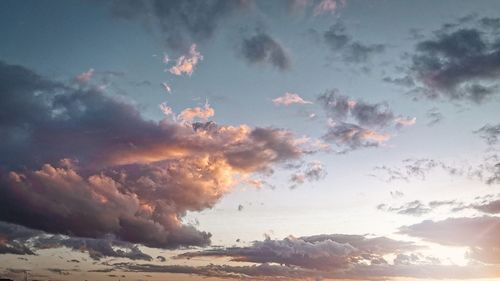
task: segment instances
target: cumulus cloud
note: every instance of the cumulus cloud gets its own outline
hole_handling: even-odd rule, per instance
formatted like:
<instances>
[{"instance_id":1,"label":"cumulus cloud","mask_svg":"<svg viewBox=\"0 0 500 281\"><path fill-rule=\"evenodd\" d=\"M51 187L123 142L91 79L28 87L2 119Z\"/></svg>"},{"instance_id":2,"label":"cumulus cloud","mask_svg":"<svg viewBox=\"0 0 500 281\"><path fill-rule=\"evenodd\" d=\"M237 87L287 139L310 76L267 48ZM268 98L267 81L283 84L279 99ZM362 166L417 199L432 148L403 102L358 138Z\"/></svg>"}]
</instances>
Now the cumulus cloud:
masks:
<instances>
[{"instance_id":1,"label":"cumulus cloud","mask_svg":"<svg viewBox=\"0 0 500 281\"><path fill-rule=\"evenodd\" d=\"M223 20L228 18L247 6L248 1L240 0L220 0L198 1L194 0L182 1L140 0L128 0L124 1L112 1L111 6L111 12L116 17L122 19L141 22L160 31L163 36L165 44L171 49L186 52L193 43L202 42L212 38L220 24Z\"/></svg>"},{"instance_id":2,"label":"cumulus cloud","mask_svg":"<svg viewBox=\"0 0 500 281\"><path fill-rule=\"evenodd\" d=\"M0 220L18 224L52 233L71 235L89 238L100 238L111 234L119 240L155 247L172 248L181 246L208 245L211 235L181 221L187 211L200 211L214 206L239 180L253 173L269 174L276 164L299 160L305 152L310 153L312 148L302 139L297 139L290 131L274 128L251 128L245 125L230 126L218 125L212 122L176 122L165 119L159 122L144 119L134 106L118 100L93 89L76 89L64 84L46 79L21 66L10 65L2 62L0 66L0 86L3 90L0 100L0 153L2 157L0 184ZM210 107L181 114L184 120L192 121L194 117L208 118L214 112Z\"/></svg>"},{"instance_id":3,"label":"cumulus cloud","mask_svg":"<svg viewBox=\"0 0 500 281\"><path fill-rule=\"evenodd\" d=\"M357 149L363 147L375 147L379 146L390 139L391 135L387 131L390 127L394 127L398 128L415 124L416 118L397 116L391 111L386 103L369 103L359 99L355 100L341 94L336 90L330 90L321 95L317 99L318 103L322 106L326 116L330 118L330 124L327 132L323 137L326 141L335 143L340 147L347 147L345 151Z\"/></svg>"},{"instance_id":4,"label":"cumulus cloud","mask_svg":"<svg viewBox=\"0 0 500 281\"><path fill-rule=\"evenodd\" d=\"M305 100L297 94L295 93L291 93L287 92L282 96L278 97L272 100L275 105L283 105L287 106L293 104L312 104L312 102L310 101Z\"/></svg>"},{"instance_id":5,"label":"cumulus cloud","mask_svg":"<svg viewBox=\"0 0 500 281\"><path fill-rule=\"evenodd\" d=\"M188 53L179 57L173 66L169 68L169 72L175 75L179 76L185 74L191 76L193 73L196 66L203 58L200 52L196 51L196 44L193 44L189 49ZM164 84L164 88L165 87L169 93L170 91L168 85Z\"/></svg>"},{"instance_id":6,"label":"cumulus cloud","mask_svg":"<svg viewBox=\"0 0 500 281\"><path fill-rule=\"evenodd\" d=\"M383 255L396 252L404 252L409 250L413 250L417 247L413 243L394 240L384 237L373 237L373 238L357 235L331 234L333 235L320 235L296 238L291 236L281 240L272 240L268 238L263 241L255 241L251 246L245 247L220 248L182 254L176 258L209 257L231 257L231 261L262 263L276 263L289 266L298 266L302 268L314 270L333 270L346 269L355 264L365 262L372 262L377 263L381 260Z\"/></svg>"},{"instance_id":7,"label":"cumulus cloud","mask_svg":"<svg viewBox=\"0 0 500 281\"><path fill-rule=\"evenodd\" d=\"M500 264L500 240L498 236L500 229L500 217L483 216L481 217L467 217L449 218L444 220L438 221L427 220L417 224L406 226L400 228L400 233L421 238L427 241L444 245L453 246L465 246L470 248L469 253L469 257L486 263Z\"/></svg>"},{"instance_id":8,"label":"cumulus cloud","mask_svg":"<svg viewBox=\"0 0 500 281\"><path fill-rule=\"evenodd\" d=\"M365 44L358 41L354 41L351 36L347 34L345 26L342 22L337 22L326 31L323 34L324 41L335 54L340 54L343 60L350 63L366 63L374 56L384 52L386 47L382 44Z\"/></svg>"},{"instance_id":9,"label":"cumulus cloud","mask_svg":"<svg viewBox=\"0 0 500 281\"><path fill-rule=\"evenodd\" d=\"M261 32L243 40L240 50L240 53L245 60L249 63L253 64L258 63L266 63L271 65L282 71L287 70L291 67L291 60L286 50L282 46L279 42L266 33Z\"/></svg>"}]
</instances>

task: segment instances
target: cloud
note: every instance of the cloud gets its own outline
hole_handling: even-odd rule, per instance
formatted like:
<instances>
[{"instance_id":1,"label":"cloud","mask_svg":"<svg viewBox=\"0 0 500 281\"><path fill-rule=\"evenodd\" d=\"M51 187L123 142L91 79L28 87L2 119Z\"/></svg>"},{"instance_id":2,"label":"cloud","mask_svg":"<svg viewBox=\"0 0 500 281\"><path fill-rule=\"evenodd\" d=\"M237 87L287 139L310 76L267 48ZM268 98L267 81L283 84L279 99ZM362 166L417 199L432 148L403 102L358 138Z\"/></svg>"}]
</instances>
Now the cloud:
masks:
<instances>
[{"instance_id":1,"label":"cloud","mask_svg":"<svg viewBox=\"0 0 500 281\"><path fill-rule=\"evenodd\" d=\"M294 184L290 187L293 189L299 185L303 184L307 181L309 182L318 181L326 177L327 173L327 172L324 165L320 162L318 161L314 161L316 162L312 162L308 163L304 171L298 171L292 174L290 178L290 181Z\"/></svg>"},{"instance_id":2,"label":"cloud","mask_svg":"<svg viewBox=\"0 0 500 281\"><path fill-rule=\"evenodd\" d=\"M364 128L360 126L354 124L344 123L339 123L329 128L327 132L323 137L326 141L335 143L341 147L346 147L351 150L354 150L363 147L377 147L390 139L390 136L387 134L380 133L376 131Z\"/></svg>"},{"instance_id":3,"label":"cloud","mask_svg":"<svg viewBox=\"0 0 500 281\"><path fill-rule=\"evenodd\" d=\"M487 124L482 127L474 132L474 133L479 134L481 138L483 138L488 145L494 145L498 143L498 141L500 134L500 124L493 125Z\"/></svg>"},{"instance_id":4,"label":"cloud","mask_svg":"<svg viewBox=\"0 0 500 281\"><path fill-rule=\"evenodd\" d=\"M293 93L286 92L283 96L278 97L272 100L275 105L283 105L287 106L293 104L312 104L312 102L305 100L297 94Z\"/></svg>"},{"instance_id":5,"label":"cloud","mask_svg":"<svg viewBox=\"0 0 500 281\"><path fill-rule=\"evenodd\" d=\"M498 34L485 30L485 24L469 26L462 26L468 22L450 24L434 32L432 37L418 42L415 47L415 52L410 55L411 60L405 77L390 79L394 81L403 80L412 81L407 86L413 88L412 93L417 94L417 98L422 97L433 100L438 99L453 101L466 101L476 104L485 103L498 93L498 86L496 81L500 76L500 45L498 45ZM484 23L493 24L494 20L484 19Z\"/></svg>"},{"instance_id":6,"label":"cloud","mask_svg":"<svg viewBox=\"0 0 500 281\"><path fill-rule=\"evenodd\" d=\"M93 70L95 69L91 68L89 70L80 74L75 78L76 82L81 83L79 84L84 84L88 83L93 76L95 71Z\"/></svg>"},{"instance_id":7,"label":"cloud","mask_svg":"<svg viewBox=\"0 0 500 281\"><path fill-rule=\"evenodd\" d=\"M0 248L0 253L4 253L20 255L35 255L38 250L53 248L68 248L75 251L87 252L92 259L97 260L108 257L115 257L126 258L134 260L144 260L149 261L153 259L150 256L142 252L137 245L121 241L116 240L111 237L99 239L88 238L72 237L61 235L54 235L44 232L9 223L0 222L0 235L1 239ZM70 262L79 262L77 259Z\"/></svg>"},{"instance_id":8,"label":"cloud","mask_svg":"<svg viewBox=\"0 0 500 281\"><path fill-rule=\"evenodd\" d=\"M440 112L439 112L438 108L434 107L433 107L426 112L426 116L428 119L429 120L427 124L429 126L433 126L438 123L442 121L444 118L443 114Z\"/></svg>"},{"instance_id":9,"label":"cloud","mask_svg":"<svg viewBox=\"0 0 500 281\"><path fill-rule=\"evenodd\" d=\"M168 84L169 83L163 82L161 83L164 89L167 93L171 93L172 90L170 85Z\"/></svg>"},{"instance_id":10,"label":"cloud","mask_svg":"<svg viewBox=\"0 0 500 281\"><path fill-rule=\"evenodd\" d=\"M448 163L444 161L426 158L413 159L411 158L403 160L402 167L389 167L384 165L374 167L375 176L387 182L391 182L397 180L409 181L416 178L421 180L425 180L428 174L437 170L441 170L452 176L464 176L470 179L478 180L489 185L500 182L500 160L498 155L494 154L483 158L481 162L473 164L466 162L458 163Z\"/></svg>"},{"instance_id":11,"label":"cloud","mask_svg":"<svg viewBox=\"0 0 500 281\"><path fill-rule=\"evenodd\" d=\"M291 65L291 60L288 54L278 41L273 38L269 35L261 32L256 34L249 38L244 39L241 46L240 53L247 62L251 64L260 63L266 63L271 65L275 67L280 70L284 71L290 69Z\"/></svg>"},{"instance_id":12,"label":"cloud","mask_svg":"<svg viewBox=\"0 0 500 281\"><path fill-rule=\"evenodd\" d=\"M326 141L336 143L337 146L346 148L341 152L344 152L364 147L376 147L381 145L390 139L391 135L385 131L393 127L398 128L415 124L416 119L409 117L395 116L386 103L369 103L359 99L355 100L339 93L338 90L330 90L319 96L317 100L325 112L326 116L330 118L330 124L327 132L323 137Z\"/></svg>"},{"instance_id":13,"label":"cloud","mask_svg":"<svg viewBox=\"0 0 500 281\"><path fill-rule=\"evenodd\" d=\"M449 218L444 220L438 221L427 220L417 224L406 226L400 228L400 233L423 239L427 241L449 246L464 246L469 247L469 257L486 263L500 264L500 239L498 236L500 229L500 217L483 216L481 217L469 217Z\"/></svg>"},{"instance_id":14,"label":"cloud","mask_svg":"<svg viewBox=\"0 0 500 281\"><path fill-rule=\"evenodd\" d=\"M141 22L160 31L163 37L165 44L171 49L186 52L190 46L194 43L207 41L213 37L217 29L223 20L229 18L240 10L248 6L247 1L233 0L220 0L200 1L192 0L177 2L179 1L143 0L126 0L124 1L113 1L111 4L111 12L116 17L122 19Z\"/></svg>"},{"instance_id":15,"label":"cloud","mask_svg":"<svg viewBox=\"0 0 500 281\"><path fill-rule=\"evenodd\" d=\"M298 266L302 268L313 270L337 270L346 269L358 263L367 262L377 262L383 259L383 255L396 252L402 252L415 249L417 247L410 242L397 241L384 237L375 237L371 238L358 235L354 235L333 234L331 235L320 235L296 238L291 236L281 240L275 240L267 239L263 241L255 241L251 246L245 247L220 248L182 254L176 258L209 257L231 257L232 261L242 262L265 263L275 263L290 266Z\"/></svg>"},{"instance_id":16,"label":"cloud","mask_svg":"<svg viewBox=\"0 0 500 281\"><path fill-rule=\"evenodd\" d=\"M187 54L180 56L176 61L175 65L169 68L169 72L175 75L181 76L179 75L185 74L191 76L193 73L196 66L203 58L202 54L196 50L196 44L192 44ZM169 88L167 84L166 88L169 93L170 86Z\"/></svg>"},{"instance_id":17,"label":"cloud","mask_svg":"<svg viewBox=\"0 0 500 281\"><path fill-rule=\"evenodd\" d=\"M193 123L191 122L195 119L199 119L203 121L207 122L209 118L214 116L215 115L215 111L214 110L207 102L203 107L185 108L176 118L182 122Z\"/></svg>"},{"instance_id":18,"label":"cloud","mask_svg":"<svg viewBox=\"0 0 500 281\"><path fill-rule=\"evenodd\" d=\"M0 100L0 130L3 136L0 140L0 152L2 159L0 170L0 220L52 233L94 238L112 235L118 240L155 247L168 248L209 244L211 235L181 221L187 211L200 211L212 207L243 178L255 173L269 175L277 164L300 160L304 154L314 152L308 141L296 138L290 131L274 128L252 128L246 125L226 126L208 122L177 122L166 119L159 122L144 119L135 107L92 88L79 89L43 78L23 67L0 63L0 86L3 90ZM181 114L183 121L191 121L195 117L205 118L212 115L213 109L207 107Z\"/></svg>"},{"instance_id":19,"label":"cloud","mask_svg":"<svg viewBox=\"0 0 500 281\"><path fill-rule=\"evenodd\" d=\"M337 10L339 2L342 6L346 6L346 0L322 0L315 6L314 11L314 15L320 15L326 13L333 13Z\"/></svg>"},{"instance_id":20,"label":"cloud","mask_svg":"<svg viewBox=\"0 0 500 281\"><path fill-rule=\"evenodd\" d=\"M323 33L323 37L324 41L327 45L335 54L340 53L342 59L346 62L359 64L368 62L372 57L385 51L386 46L382 44L366 44L353 40L349 34L347 34L346 29L342 22L337 22L331 26L328 30Z\"/></svg>"},{"instance_id":21,"label":"cloud","mask_svg":"<svg viewBox=\"0 0 500 281\"><path fill-rule=\"evenodd\" d=\"M458 208L461 205L453 200L447 201L432 201L426 204L418 200L413 200L415 201L408 202L402 205L394 207L395 206L389 206L386 204L381 204L377 206L378 211L379 210L388 212L392 212L403 215L420 216L429 213L435 209L439 207L446 206L454 206Z\"/></svg>"}]
</instances>

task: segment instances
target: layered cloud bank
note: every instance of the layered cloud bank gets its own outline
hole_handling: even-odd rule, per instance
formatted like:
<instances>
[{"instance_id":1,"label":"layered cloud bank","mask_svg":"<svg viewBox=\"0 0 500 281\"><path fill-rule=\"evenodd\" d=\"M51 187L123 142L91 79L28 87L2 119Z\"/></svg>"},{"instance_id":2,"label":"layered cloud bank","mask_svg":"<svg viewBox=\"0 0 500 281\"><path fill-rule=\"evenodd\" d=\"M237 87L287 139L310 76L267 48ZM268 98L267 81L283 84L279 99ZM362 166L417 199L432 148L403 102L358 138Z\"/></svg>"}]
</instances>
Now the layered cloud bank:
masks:
<instances>
[{"instance_id":1,"label":"layered cloud bank","mask_svg":"<svg viewBox=\"0 0 500 281\"><path fill-rule=\"evenodd\" d=\"M213 108L199 109L211 113L200 116L195 109L182 111L182 122L164 120L157 122L144 119L132 105L106 95L93 87L75 87L46 79L23 67L0 63L0 86L2 93L0 100L0 130L4 137L0 140L1 168L0 203L0 220L22 225L47 232L95 238L113 235L116 239L155 247L170 248L193 245L208 245L211 235L181 222L187 211L199 211L211 207L236 184L253 173L271 173L275 164L301 159L307 143L285 130L270 128L251 128L245 125L233 126L221 126L211 122L196 122L200 117L207 118L213 115Z\"/></svg>"},{"instance_id":2,"label":"layered cloud bank","mask_svg":"<svg viewBox=\"0 0 500 281\"><path fill-rule=\"evenodd\" d=\"M451 265L442 263L439 259L419 253L419 247L411 242L401 241L383 237L372 237L360 235L331 234L303 237L288 237L282 240L274 240L267 238L262 241L254 241L251 246L243 247L217 248L196 252L185 253L176 257L178 259L187 259L199 257L223 257L231 259L231 264L199 266L141 264L133 263L117 263L113 265L112 270L132 272L185 273L216 277L249 278L267 280L280 278L289 279L367 279L384 279L396 277L425 278L458 278L462 279L494 277L499 271L498 267L479 263L466 266ZM254 264L238 266L233 264L237 262Z\"/></svg>"}]
</instances>

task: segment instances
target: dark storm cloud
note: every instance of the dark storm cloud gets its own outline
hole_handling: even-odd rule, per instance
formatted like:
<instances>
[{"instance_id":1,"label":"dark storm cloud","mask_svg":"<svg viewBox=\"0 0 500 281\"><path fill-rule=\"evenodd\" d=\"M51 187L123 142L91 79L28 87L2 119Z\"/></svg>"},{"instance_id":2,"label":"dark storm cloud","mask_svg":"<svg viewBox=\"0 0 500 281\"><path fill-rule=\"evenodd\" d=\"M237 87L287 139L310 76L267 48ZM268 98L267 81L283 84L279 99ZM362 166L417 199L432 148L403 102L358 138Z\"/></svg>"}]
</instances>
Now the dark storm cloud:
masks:
<instances>
[{"instance_id":1,"label":"dark storm cloud","mask_svg":"<svg viewBox=\"0 0 500 281\"><path fill-rule=\"evenodd\" d=\"M444 220L438 221L427 220L420 223L400 228L400 233L421 238L427 241L449 246L465 246L470 248L468 255L469 257L486 263L500 264L500 257L498 254L500 251L500 239L498 235L500 228L500 217L482 216L484 217L469 217L449 218Z\"/></svg>"},{"instance_id":2,"label":"dark storm cloud","mask_svg":"<svg viewBox=\"0 0 500 281\"><path fill-rule=\"evenodd\" d=\"M221 126L214 124L192 123L192 119L199 117L200 110L214 110L210 108L187 109L180 114L186 118L181 122L165 120L155 122L143 119L134 106L106 95L90 85L76 88L46 79L23 67L0 63L0 130L2 137L0 141L0 220L6 221L49 232L92 238L100 238L110 234L121 240L156 247L172 248L181 246L208 245L211 235L181 221L187 211L199 211L211 207L238 182L240 176L255 173L270 173L275 164L299 160L305 152L312 153L311 148L288 131L274 128L251 128L245 125L233 126Z\"/></svg>"},{"instance_id":3,"label":"dark storm cloud","mask_svg":"<svg viewBox=\"0 0 500 281\"><path fill-rule=\"evenodd\" d=\"M205 41L213 37L222 20L227 18L239 10L247 6L248 1L232 0L216 0L198 1L194 0L180 1L140 0L126 0L124 1L113 1L111 4L111 12L116 17L128 20L140 21L151 27L159 29L163 35L166 45L172 49L184 52L194 43Z\"/></svg>"},{"instance_id":4,"label":"dark storm cloud","mask_svg":"<svg viewBox=\"0 0 500 281\"><path fill-rule=\"evenodd\" d=\"M498 86L496 81L500 76L500 53L499 34L490 31L499 19L483 18L476 24L471 25L472 21L459 22L446 25L433 33L432 37L422 40L416 44L414 53L410 55L411 59L407 75L399 78L389 78L385 81L409 81L408 86L413 88L413 92L429 99L443 99L453 101L467 101L477 104L481 104L490 99L498 93Z\"/></svg>"},{"instance_id":5,"label":"dark storm cloud","mask_svg":"<svg viewBox=\"0 0 500 281\"><path fill-rule=\"evenodd\" d=\"M359 99L355 100L339 93L338 90L329 90L317 98L318 102L323 109L326 116L330 118L330 124L327 132L323 137L326 141L335 143L337 146L346 148L343 152L356 149L363 147L377 147L391 138L390 134L386 132L390 127L399 128L415 124L416 119L407 117L397 116L391 111L386 103L370 103Z\"/></svg>"},{"instance_id":6,"label":"dark storm cloud","mask_svg":"<svg viewBox=\"0 0 500 281\"><path fill-rule=\"evenodd\" d=\"M402 252L415 249L417 247L409 242L398 241L383 237L378 237L370 238L358 235L350 235L335 234L331 235L322 235L294 238L296 237L289 237L282 240L275 240L267 239L263 241L255 241L251 246L245 247L238 247L208 250L197 252L186 253L176 258L209 257L231 257L232 261L262 263L276 263L289 266L297 266L308 269L315 270L323 270L346 269L355 264L362 262L382 262L382 256L389 253Z\"/></svg>"},{"instance_id":7,"label":"dark storm cloud","mask_svg":"<svg viewBox=\"0 0 500 281\"><path fill-rule=\"evenodd\" d=\"M35 255L38 250L56 248L66 248L75 251L87 252L92 259L97 260L108 257L117 257L135 260L144 260L149 261L153 259L150 256L142 252L137 245L109 238L100 239L84 238L49 234L42 231L35 230L11 223L0 222L0 253L4 254L29 255ZM72 260L69 262L80 262L77 260Z\"/></svg>"},{"instance_id":8,"label":"dark storm cloud","mask_svg":"<svg viewBox=\"0 0 500 281\"><path fill-rule=\"evenodd\" d=\"M347 34L345 26L341 22L337 22L337 23L331 26L328 30L324 32L323 37L324 41L334 53L340 52L342 59L347 62L352 63L364 63L370 60L372 57L385 51L386 46L382 44L366 44L353 40L349 34Z\"/></svg>"},{"instance_id":9,"label":"dark storm cloud","mask_svg":"<svg viewBox=\"0 0 500 281\"><path fill-rule=\"evenodd\" d=\"M267 63L273 66L282 71L287 70L291 67L291 60L289 56L285 50L280 43L266 33L259 33L245 39L244 38L241 46L240 53L247 62L252 64L257 63Z\"/></svg>"}]
</instances>

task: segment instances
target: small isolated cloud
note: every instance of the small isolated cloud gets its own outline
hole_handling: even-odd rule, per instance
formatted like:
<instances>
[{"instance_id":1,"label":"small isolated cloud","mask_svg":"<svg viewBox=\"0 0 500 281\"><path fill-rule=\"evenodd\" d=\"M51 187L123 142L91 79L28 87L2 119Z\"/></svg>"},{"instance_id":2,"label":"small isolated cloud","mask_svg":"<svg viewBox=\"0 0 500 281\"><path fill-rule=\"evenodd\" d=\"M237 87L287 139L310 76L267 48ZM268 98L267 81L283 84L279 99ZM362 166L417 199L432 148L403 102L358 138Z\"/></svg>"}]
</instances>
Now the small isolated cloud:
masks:
<instances>
[{"instance_id":1,"label":"small isolated cloud","mask_svg":"<svg viewBox=\"0 0 500 281\"><path fill-rule=\"evenodd\" d=\"M489 145L495 145L498 143L500 135L500 122L499 124L493 125L487 124L482 127L474 132L474 133L478 134L481 138L485 140L485 142Z\"/></svg>"},{"instance_id":2,"label":"small isolated cloud","mask_svg":"<svg viewBox=\"0 0 500 281\"><path fill-rule=\"evenodd\" d=\"M319 15L327 13L334 13L337 9L339 5L344 6L346 5L346 0L322 0L315 6L314 11L314 15L318 16Z\"/></svg>"},{"instance_id":3,"label":"small isolated cloud","mask_svg":"<svg viewBox=\"0 0 500 281\"><path fill-rule=\"evenodd\" d=\"M415 124L416 118L408 117L395 116L386 103L369 103L359 99L355 100L341 94L336 90L330 90L321 95L317 99L318 103L322 106L327 117L331 119L327 132L323 137L326 141L336 143L337 146L346 148L343 152L356 149L363 147L378 147L388 140L392 137L387 131L392 127L398 128Z\"/></svg>"},{"instance_id":4,"label":"small isolated cloud","mask_svg":"<svg viewBox=\"0 0 500 281\"><path fill-rule=\"evenodd\" d=\"M440 112L438 108L434 107L433 107L426 112L426 116L428 120L427 126L433 126L441 122L444 118L443 114Z\"/></svg>"},{"instance_id":5,"label":"small isolated cloud","mask_svg":"<svg viewBox=\"0 0 500 281\"><path fill-rule=\"evenodd\" d=\"M312 102L310 101L305 100L297 94L293 93L286 92L283 96L278 97L272 100L275 105L284 105L286 106L294 104L312 104Z\"/></svg>"},{"instance_id":6,"label":"small isolated cloud","mask_svg":"<svg viewBox=\"0 0 500 281\"><path fill-rule=\"evenodd\" d=\"M326 177L327 173L324 165L318 161L308 163L303 171L297 171L291 175L290 180L293 184L291 187L292 189L307 182L311 182L318 181Z\"/></svg>"},{"instance_id":7,"label":"small isolated cloud","mask_svg":"<svg viewBox=\"0 0 500 281\"><path fill-rule=\"evenodd\" d=\"M75 77L75 81L80 84L85 84L89 82L93 76L95 71L93 68L91 68L87 71L82 73Z\"/></svg>"},{"instance_id":8,"label":"small isolated cloud","mask_svg":"<svg viewBox=\"0 0 500 281\"><path fill-rule=\"evenodd\" d=\"M408 202L399 206L390 206L386 204L381 204L377 206L377 209L382 211L391 212L402 215L420 216L431 212L436 208L445 206L452 207L457 207L461 205L453 200L445 201L432 201L427 204L424 203L419 200L413 200L415 201Z\"/></svg>"},{"instance_id":9,"label":"small isolated cloud","mask_svg":"<svg viewBox=\"0 0 500 281\"><path fill-rule=\"evenodd\" d=\"M396 126L404 127L405 126L411 126L416 124L416 117L398 117L394 120L396 124Z\"/></svg>"},{"instance_id":10,"label":"small isolated cloud","mask_svg":"<svg viewBox=\"0 0 500 281\"><path fill-rule=\"evenodd\" d=\"M177 117L177 121L178 120L182 122L192 123L194 119L198 119L205 122L211 117L215 116L215 111L210 105L207 101L203 107L199 107L187 108L182 111L181 112Z\"/></svg>"},{"instance_id":11,"label":"small isolated cloud","mask_svg":"<svg viewBox=\"0 0 500 281\"><path fill-rule=\"evenodd\" d=\"M372 57L385 51L386 46L382 44L365 44L361 42L353 40L351 36L347 34L346 29L342 22L337 22L326 31L323 34L323 39L326 44L336 55L340 54L340 56L345 62L352 63L367 63Z\"/></svg>"},{"instance_id":12,"label":"small isolated cloud","mask_svg":"<svg viewBox=\"0 0 500 281\"><path fill-rule=\"evenodd\" d=\"M175 65L169 68L169 72L175 75L179 76L185 74L191 76L193 73L198 63L203 60L203 56L196 49L196 44L192 44L187 54L180 56L176 61Z\"/></svg>"},{"instance_id":13,"label":"small isolated cloud","mask_svg":"<svg viewBox=\"0 0 500 281\"><path fill-rule=\"evenodd\" d=\"M278 41L277 41L269 35L265 33L260 32L249 38L244 39L240 49L240 53L247 62L252 64L259 63L266 63L271 65L278 69L283 71L288 70L291 66L291 60L288 54Z\"/></svg>"},{"instance_id":14,"label":"small isolated cloud","mask_svg":"<svg viewBox=\"0 0 500 281\"><path fill-rule=\"evenodd\" d=\"M172 90L170 85L168 83L164 82L162 83L163 89L166 91L164 92L171 93Z\"/></svg>"}]
</instances>

